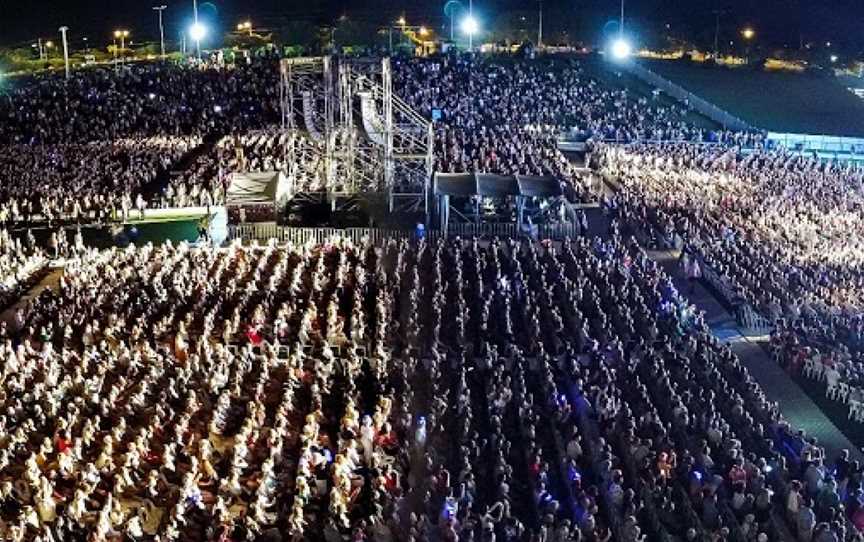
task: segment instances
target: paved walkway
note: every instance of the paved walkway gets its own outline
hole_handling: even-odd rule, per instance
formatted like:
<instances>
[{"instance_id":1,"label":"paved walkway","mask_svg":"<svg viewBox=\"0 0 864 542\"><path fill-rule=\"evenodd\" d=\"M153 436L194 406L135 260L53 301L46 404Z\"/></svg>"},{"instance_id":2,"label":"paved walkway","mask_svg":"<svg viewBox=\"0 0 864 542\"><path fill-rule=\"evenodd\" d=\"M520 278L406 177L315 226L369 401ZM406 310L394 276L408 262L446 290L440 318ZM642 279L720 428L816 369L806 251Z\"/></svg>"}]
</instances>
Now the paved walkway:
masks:
<instances>
[{"instance_id":1,"label":"paved walkway","mask_svg":"<svg viewBox=\"0 0 864 542\"><path fill-rule=\"evenodd\" d=\"M670 251L652 252L648 254L663 266L667 273L674 277L676 287L698 308L705 312L705 320L716 336L728 343L763 389L769 401L777 402L784 418L796 428L805 430L807 435L814 436L826 450L828 460L832 462L842 449L848 449L855 459L864 458L860 452L787 373L774 362L764 347L765 338L749 336L739 328L735 319L713 295L700 284L690 293L689 286L677 268L677 261Z\"/></svg>"}]
</instances>

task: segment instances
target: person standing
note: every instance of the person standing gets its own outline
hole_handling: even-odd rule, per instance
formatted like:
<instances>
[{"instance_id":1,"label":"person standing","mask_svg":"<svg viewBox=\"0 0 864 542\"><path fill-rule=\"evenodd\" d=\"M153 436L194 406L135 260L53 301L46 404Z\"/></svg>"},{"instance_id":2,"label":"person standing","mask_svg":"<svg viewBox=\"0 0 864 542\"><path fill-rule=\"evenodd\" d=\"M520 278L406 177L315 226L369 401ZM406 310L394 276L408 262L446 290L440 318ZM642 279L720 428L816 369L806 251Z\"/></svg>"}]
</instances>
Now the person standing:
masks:
<instances>
[{"instance_id":1,"label":"person standing","mask_svg":"<svg viewBox=\"0 0 864 542\"><path fill-rule=\"evenodd\" d=\"M697 258L694 257L690 259L688 266L686 270L687 277L689 284L689 293L692 294L695 292L696 285L701 278L702 274L702 271Z\"/></svg>"},{"instance_id":2,"label":"person standing","mask_svg":"<svg viewBox=\"0 0 864 542\"><path fill-rule=\"evenodd\" d=\"M139 219L144 220L146 203L142 194L138 193L136 200L136 206L139 213Z\"/></svg>"}]
</instances>

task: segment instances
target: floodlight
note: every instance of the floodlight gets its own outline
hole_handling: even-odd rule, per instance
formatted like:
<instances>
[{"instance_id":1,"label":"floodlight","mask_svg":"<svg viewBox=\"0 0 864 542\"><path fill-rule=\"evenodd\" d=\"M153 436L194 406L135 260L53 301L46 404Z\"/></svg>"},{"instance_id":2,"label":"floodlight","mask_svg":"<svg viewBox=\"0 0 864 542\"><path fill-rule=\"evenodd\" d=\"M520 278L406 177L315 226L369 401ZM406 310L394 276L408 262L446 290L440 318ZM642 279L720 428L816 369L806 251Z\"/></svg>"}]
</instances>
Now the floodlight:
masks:
<instances>
[{"instance_id":1,"label":"floodlight","mask_svg":"<svg viewBox=\"0 0 864 542\"><path fill-rule=\"evenodd\" d=\"M479 22L471 15L467 15L463 20L461 24L461 28L463 32L469 35L475 35L479 30Z\"/></svg>"},{"instance_id":2,"label":"floodlight","mask_svg":"<svg viewBox=\"0 0 864 542\"><path fill-rule=\"evenodd\" d=\"M189 33L191 38L195 41L201 41L205 37L207 33L207 29L204 25L199 22L196 22L191 25L189 29Z\"/></svg>"},{"instance_id":3,"label":"floodlight","mask_svg":"<svg viewBox=\"0 0 864 542\"><path fill-rule=\"evenodd\" d=\"M613 42L611 50L613 58L617 60L623 60L628 58L632 53L632 48L629 42L622 38L619 38Z\"/></svg>"}]
</instances>

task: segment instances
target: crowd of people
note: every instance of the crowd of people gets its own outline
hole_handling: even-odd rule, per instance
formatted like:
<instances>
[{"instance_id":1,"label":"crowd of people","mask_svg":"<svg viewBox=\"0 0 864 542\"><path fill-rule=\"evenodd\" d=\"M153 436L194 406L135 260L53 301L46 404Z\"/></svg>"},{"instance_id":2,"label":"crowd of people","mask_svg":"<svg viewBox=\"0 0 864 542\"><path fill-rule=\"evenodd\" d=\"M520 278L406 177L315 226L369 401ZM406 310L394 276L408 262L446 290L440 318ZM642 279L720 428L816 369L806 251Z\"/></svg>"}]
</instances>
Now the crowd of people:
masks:
<instances>
[{"instance_id":1,"label":"crowd of people","mask_svg":"<svg viewBox=\"0 0 864 542\"><path fill-rule=\"evenodd\" d=\"M160 63L127 65L118 69L98 68L74 71L69 81L53 74L15 81L6 100L0 101L0 203L0 222L26 221L35 215L47 220L81 215L104 219L146 207L217 203L232 172L270 168L291 173L299 190L317 190L324 181L313 137L294 142L301 151L288 153L286 136L274 128L281 121L278 61L270 57L228 66L188 66ZM459 54L394 61L394 91L419 111L436 119L435 170L441 172L479 172L552 176L560 179L571 201L592 200L589 188L557 147L558 133L575 130L588 138L702 140L708 134L687 121L687 109L601 83L586 74L577 60L540 59L527 61L505 57L489 59ZM314 173L286 163L286 156L297 156L318 166ZM160 173L182 164L178 182L166 183ZM356 165L336 172L337 176L362 176ZM398 191L417 191L395 179ZM360 182L341 179L346 188Z\"/></svg>"},{"instance_id":2,"label":"crowd of people","mask_svg":"<svg viewBox=\"0 0 864 542\"><path fill-rule=\"evenodd\" d=\"M800 542L846 542L864 531L864 468L847 453L829 458L816 440L790 426L728 346L719 341L642 246L653 244L684 249L694 281L704 266L722 280L729 304L750 306L776 324L774 347L783 363L797 371L808 357L834 369L824 379L864 379L863 265L864 169L759 147L758 134L708 133L688 122L687 108L599 82L576 59L448 56L394 61L394 91L435 123L435 171L553 176L561 181L571 202L592 199L590 183L557 148L559 133L579 133L592 149L587 164L619 188L604 203L615 217L606 239L588 239L585 215L579 215L579 237L561 242L444 239L356 244L340 238L324 244L209 247L180 244L94 251L60 231L41 249L32 237L0 230L0 309L15 306L0 326L0 539L16 542L74 540L197 541L307 540L581 542L774 542L790 533ZM143 65L77 71L68 83L48 76L21 84L0 107L0 224L110 221L155 207L209 206L221 202L233 172L285 171L302 190L320 188L321 168L288 163L293 144L318 157L321 143L279 131L278 64L270 58L228 68ZM18 302L61 253L70 256L57 287Z\"/></svg>"},{"instance_id":3,"label":"crowd of people","mask_svg":"<svg viewBox=\"0 0 864 542\"><path fill-rule=\"evenodd\" d=\"M189 152L200 144L199 138L153 136L145 139L123 139L114 141L80 144L25 145L21 144L0 147L0 224L44 222L52 223L62 221L76 223L102 222L124 218L149 206L165 206L178 203L171 199L164 201L153 200L159 192L158 179L165 175Z\"/></svg>"},{"instance_id":4,"label":"crowd of people","mask_svg":"<svg viewBox=\"0 0 864 542\"><path fill-rule=\"evenodd\" d=\"M680 237L734 285L738 295L773 319L788 318L815 322L815 315L825 327L816 331L826 334L842 331L842 338L856 344L860 341L857 317L864 305L861 274L864 214L863 168L851 163L833 163L782 151L757 151L746 153L728 147L675 145L612 147L601 150L597 159L606 172L623 184L618 196L624 218L648 221L666 239Z\"/></svg>"},{"instance_id":5,"label":"crowd of people","mask_svg":"<svg viewBox=\"0 0 864 542\"><path fill-rule=\"evenodd\" d=\"M729 304L746 304L754 308L774 326L774 344L782 364L801 370L804 358L818 358L820 365L833 366L844 379L856 386L860 385L864 347L864 276L861 272L864 223L864 168L849 162L831 162L778 149L744 152L737 147L684 145L600 147L593 158L595 165L622 184L614 203L623 222L650 224L663 244L684 246L721 277Z\"/></svg>"},{"instance_id":6,"label":"crowd of people","mask_svg":"<svg viewBox=\"0 0 864 542\"><path fill-rule=\"evenodd\" d=\"M0 223L63 220L72 222L117 220L148 207L181 206L192 201L202 205L215 203L215 194L201 187L219 184L217 179L174 185L162 174L200 152L203 142L229 134L241 134L280 122L278 59L257 58L253 61L229 66L138 63L117 68L94 68L74 71L70 81L56 75L39 75L14 81L0 109Z\"/></svg>"},{"instance_id":7,"label":"crowd of people","mask_svg":"<svg viewBox=\"0 0 864 542\"><path fill-rule=\"evenodd\" d=\"M394 73L394 81L400 95L423 114L436 119L435 146L436 171L450 173L471 171L511 175L550 175L575 188L576 196L588 196L583 182L558 147L559 136L577 134L581 140L650 141L702 141L710 138L755 143L758 135L713 131L694 125L688 117L689 110L680 104L664 102L625 88L602 83L588 74L579 60L550 57L527 60L509 56L488 58L470 55L452 55L429 58L398 61Z\"/></svg>"},{"instance_id":8,"label":"crowd of people","mask_svg":"<svg viewBox=\"0 0 864 542\"><path fill-rule=\"evenodd\" d=\"M6 229L0 229L0 311L4 310L11 304L17 302L20 296L24 293L44 276L48 255L33 242L22 242L20 238L13 237Z\"/></svg>"},{"instance_id":9,"label":"crowd of people","mask_svg":"<svg viewBox=\"0 0 864 542\"><path fill-rule=\"evenodd\" d=\"M91 252L68 266L57 287L18 309L11 324L3 326L0 463L0 525L3 540L321 540L510 540L515 541L778 540L782 509L800 540L844 541L845 518L860 515L861 467L841 456L834 467L815 441L789 427L731 351L716 339L659 268L635 243L615 236L608 240L580 238L561 243L446 241L356 246L341 239L322 245L213 248L165 245Z\"/></svg>"},{"instance_id":10,"label":"crowd of people","mask_svg":"<svg viewBox=\"0 0 864 542\"><path fill-rule=\"evenodd\" d=\"M260 58L250 63L238 63L229 67L208 64L199 66L161 63L137 63L125 65L119 69L95 67L73 71L69 81L59 74L36 75L24 80L16 80L0 104L0 141L4 144L53 144L99 142L128 138L144 138L156 136L203 136L243 131L278 122L280 118L278 61L274 58Z\"/></svg>"}]
</instances>

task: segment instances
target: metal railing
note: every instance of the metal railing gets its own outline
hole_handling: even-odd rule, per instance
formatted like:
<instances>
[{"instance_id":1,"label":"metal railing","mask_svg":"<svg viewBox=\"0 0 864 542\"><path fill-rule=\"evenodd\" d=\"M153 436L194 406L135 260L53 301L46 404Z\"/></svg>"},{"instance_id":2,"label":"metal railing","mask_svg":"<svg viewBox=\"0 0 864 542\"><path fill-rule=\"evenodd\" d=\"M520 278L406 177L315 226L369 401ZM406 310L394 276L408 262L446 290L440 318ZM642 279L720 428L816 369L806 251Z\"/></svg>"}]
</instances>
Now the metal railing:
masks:
<instances>
[{"instance_id":1,"label":"metal railing","mask_svg":"<svg viewBox=\"0 0 864 542\"><path fill-rule=\"evenodd\" d=\"M770 334L774 327L772 321L759 313L751 304L742 299L730 284L708 264L700 252L691 245L689 252L698 259L702 272L702 277L723 299L726 303L734 309L736 320L743 329L757 334L764 335Z\"/></svg>"},{"instance_id":2,"label":"metal railing","mask_svg":"<svg viewBox=\"0 0 864 542\"><path fill-rule=\"evenodd\" d=\"M747 131L754 129L750 124L738 117L698 96L641 65L635 62L623 64L632 74L646 82L665 92L669 95L679 100L684 101L695 110L717 122L728 129Z\"/></svg>"},{"instance_id":3,"label":"metal railing","mask_svg":"<svg viewBox=\"0 0 864 542\"><path fill-rule=\"evenodd\" d=\"M740 325L745 329L761 335L768 335L775 328L771 321L757 312L748 302L737 307L736 314L737 319Z\"/></svg>"},{"instance_id":4,"label":"metal railing","mask_svg":"<svg viewBox=\"0 0 864 542\"><path fill-rule=\"evenodd\" d=\"M580 236L579 228L574 224L570 223L535 225L530 230L521 228L515 223L450 223L448 229L448 236L471 237L500 237L505 238L528 237L536 239L546 239L561 240Z\"/></svg>"},{"instance_id":5,"label":"metal railing","mask_svg":"<svg viewBox=\"0 0 864 542\"><path fill-rule=\"evenodd\" d=\"M238 240L245 242L274 240L280 243L291 243L296 245L315 244L323 244L338 239L349 239L352 243L359 244L367 242L376 244L393 239L415 239L417 234L412 230L405 230L370 228L338 228L322 227L310 228L282 226L272 222L266 223L249 223L229 226L228 241Z\"/></svg>"},{"instance_id":6,"label":"metal railing","mask_svg":"<svg viewBox=\"0 0 864 542\"><path fill-rule=\"evenodd\" d=\"M291 243L297 245L326 243L338 239L348 239L355 244L369 243L378 244L394 239L399 240L403 239L414 240L420 236L416 230L408 230L373 228L339 228L325 227L311 228L282 226L272 222L248 223L228 226L228 241L240 241L246 243L256 241L267 241L274 240L279 243ZM512 223L452 223L445 236L467 238L477 237L484 238L524 238L559 240L578 237L580 233L579 226L570 223L554 224L534 226L530 231L522 229ZM425 230L422 235L426 238L433 239L443 236L441 230Z\"/></svg>"}]
</instances>

